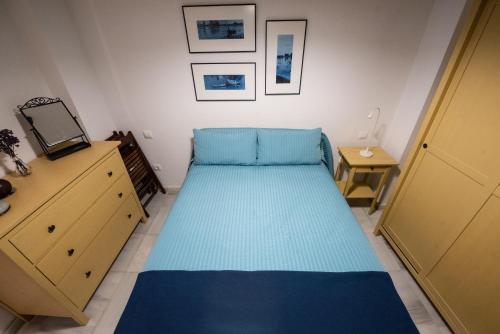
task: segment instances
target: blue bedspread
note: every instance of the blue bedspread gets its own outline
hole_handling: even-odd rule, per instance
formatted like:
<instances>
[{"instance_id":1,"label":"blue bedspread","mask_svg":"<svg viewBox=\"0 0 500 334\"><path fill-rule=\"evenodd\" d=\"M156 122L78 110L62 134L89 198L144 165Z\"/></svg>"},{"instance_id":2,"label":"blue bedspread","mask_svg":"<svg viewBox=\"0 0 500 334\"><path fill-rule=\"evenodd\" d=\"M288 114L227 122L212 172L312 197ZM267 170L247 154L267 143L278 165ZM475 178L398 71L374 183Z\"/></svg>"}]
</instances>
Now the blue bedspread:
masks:
<instances>
[{"instance_id":1,"label":"blue bedspread","mask_svg":"<svg viewBox=\"0 0 500 334\"><path fill-rule=\"evenodd\" d=\"M389 276L383 268L328 171L323 165L293 166L193 166L190 170L145 266L144 272L140 273L132 294L116 330L120 334L136 333L211 334L378 333L418 333L399 297Z\"/></svg>"},{"instance_id":2,"label":"blue bedspread","mask_svg":"<svg viewBox=\"0 0 500 334\"><path fill-rule=\"evenodd\" d=\"M151 271L141 273L128 304L117 328L116 332L121 334L152 333L193 334L307 334L357 333L409 334L418 333L396 292L388 274L384 272L362 272L340 273L259 271L255 272L237 271Z\"/></svg>"},{"instance_id":3,"label":"blue bedspread","mask_svg":"<svg viewBox=\"0 0 500 334\"><path fill-rule=\"evenodd\" d=\"M171 210L165 225L146 263L145 270L280 270L334 272L365 271L382 271L383 269L372 248L325 166L320 165L270 166L219 166L193 165L190 170Z\"/></svg>"}]
</instances>

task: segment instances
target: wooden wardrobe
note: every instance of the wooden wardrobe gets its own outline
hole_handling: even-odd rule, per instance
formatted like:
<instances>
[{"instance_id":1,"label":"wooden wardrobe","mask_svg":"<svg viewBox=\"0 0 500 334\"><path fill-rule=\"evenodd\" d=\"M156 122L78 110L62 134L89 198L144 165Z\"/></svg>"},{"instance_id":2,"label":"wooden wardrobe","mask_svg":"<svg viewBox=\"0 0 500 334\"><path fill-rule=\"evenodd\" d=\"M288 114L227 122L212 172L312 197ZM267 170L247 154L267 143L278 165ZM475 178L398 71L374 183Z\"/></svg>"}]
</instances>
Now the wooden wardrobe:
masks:
<instances>
[{"instance_id":1,"label":"wooden wardrobe","mask_svg":"<svg viewBox=\"0 0 500 334\"><path fill-rule=\"evenodd\" d=\"M500 333L500 0L472 2L470 13L427 114L392 199L377 228L387 239L455 332L460 333Z\"/></svg>"}]
</instances>

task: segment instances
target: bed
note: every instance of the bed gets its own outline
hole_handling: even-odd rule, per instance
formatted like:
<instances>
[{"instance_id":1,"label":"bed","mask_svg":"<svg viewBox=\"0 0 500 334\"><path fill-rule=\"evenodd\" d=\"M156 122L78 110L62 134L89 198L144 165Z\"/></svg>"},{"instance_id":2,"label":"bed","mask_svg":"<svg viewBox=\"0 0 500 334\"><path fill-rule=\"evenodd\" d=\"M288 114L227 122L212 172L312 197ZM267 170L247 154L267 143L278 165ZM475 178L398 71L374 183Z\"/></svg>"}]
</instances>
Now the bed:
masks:
<instances>
[{"instance_id":1,"label":"bed","mask_svg":"<svg viewBox=\"0 0 500 334\"><path fill-rule=\"evenodd\" d=\"M252 163L234 165L230 158L228 164L205 164L195 163L190 166L187 176L145 266L144 271L140 273L127 305L116 329L118 333L418 333L395 289L389 275L384 270L331 176L333 168L331 149L327 138L316 130L314 150L321 157L318 164L303 164L294 157L291 164L273 164L284 154L281 147L267 155L271 162L259 165ZM266 154L258 150L265 145L264 135L257 139L257 159L265 160ZM228 153L235 155L253 147L247 146ZM301 146L303 139L298 139L291 149ZM270 136L270 140L283 144L279 137ZM221 145L220 139L214 145Z\"/></svg>"}]
</instances>

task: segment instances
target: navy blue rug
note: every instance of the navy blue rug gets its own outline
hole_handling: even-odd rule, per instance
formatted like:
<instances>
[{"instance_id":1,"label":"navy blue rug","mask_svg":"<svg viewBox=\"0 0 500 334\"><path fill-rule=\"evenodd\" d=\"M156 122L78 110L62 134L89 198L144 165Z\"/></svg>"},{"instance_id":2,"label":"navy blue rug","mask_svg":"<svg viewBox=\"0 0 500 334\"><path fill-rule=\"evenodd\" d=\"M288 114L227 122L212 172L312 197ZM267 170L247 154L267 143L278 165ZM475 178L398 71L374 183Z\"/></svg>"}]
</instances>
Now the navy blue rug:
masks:
<instances>
[{"instance_id":1,"label":"navy blue rug","mask_svg":"<svg viewBox=\"0 0 500 334\"><path fill-rule=\"evenodd\" d=\"M117 327L115 333L161 333L182 334L186 333L207 334L262 334L266 333L281 334L307 333L311 334L334 333L418 333L405 307L400 299L388 274L384 272L358 272L336 273L280 271L147 271L139 274L134 290Z\"/></svg>"}]
</instances>

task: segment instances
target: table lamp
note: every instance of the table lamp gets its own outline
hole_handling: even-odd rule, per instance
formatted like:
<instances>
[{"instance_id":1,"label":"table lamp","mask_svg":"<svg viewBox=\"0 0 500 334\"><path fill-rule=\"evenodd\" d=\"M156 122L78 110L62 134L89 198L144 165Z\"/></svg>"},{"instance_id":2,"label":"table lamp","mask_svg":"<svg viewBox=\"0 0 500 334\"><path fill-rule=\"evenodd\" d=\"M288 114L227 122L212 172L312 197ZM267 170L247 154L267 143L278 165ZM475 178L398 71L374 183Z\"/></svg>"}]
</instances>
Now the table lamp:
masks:
<instances>
[{"instance_id":1,"label":"table lamp","mask_svg":"<svg viewBox=\"0 0 500 334\"><path fill-rule=\"evenodd\" d=\"M368 118L368 119L372 119L374 115L375 114L376 114L376 118L375 122L372 127L369 134L368 139L367 147L359 152L362 157L370 158L375 154L371 151L370 150L370 146L371 140L374 135L375 130L378 124L380 113L380 108L377 107L374 112L369 113Z\"/></svg>"}]
</instances>

